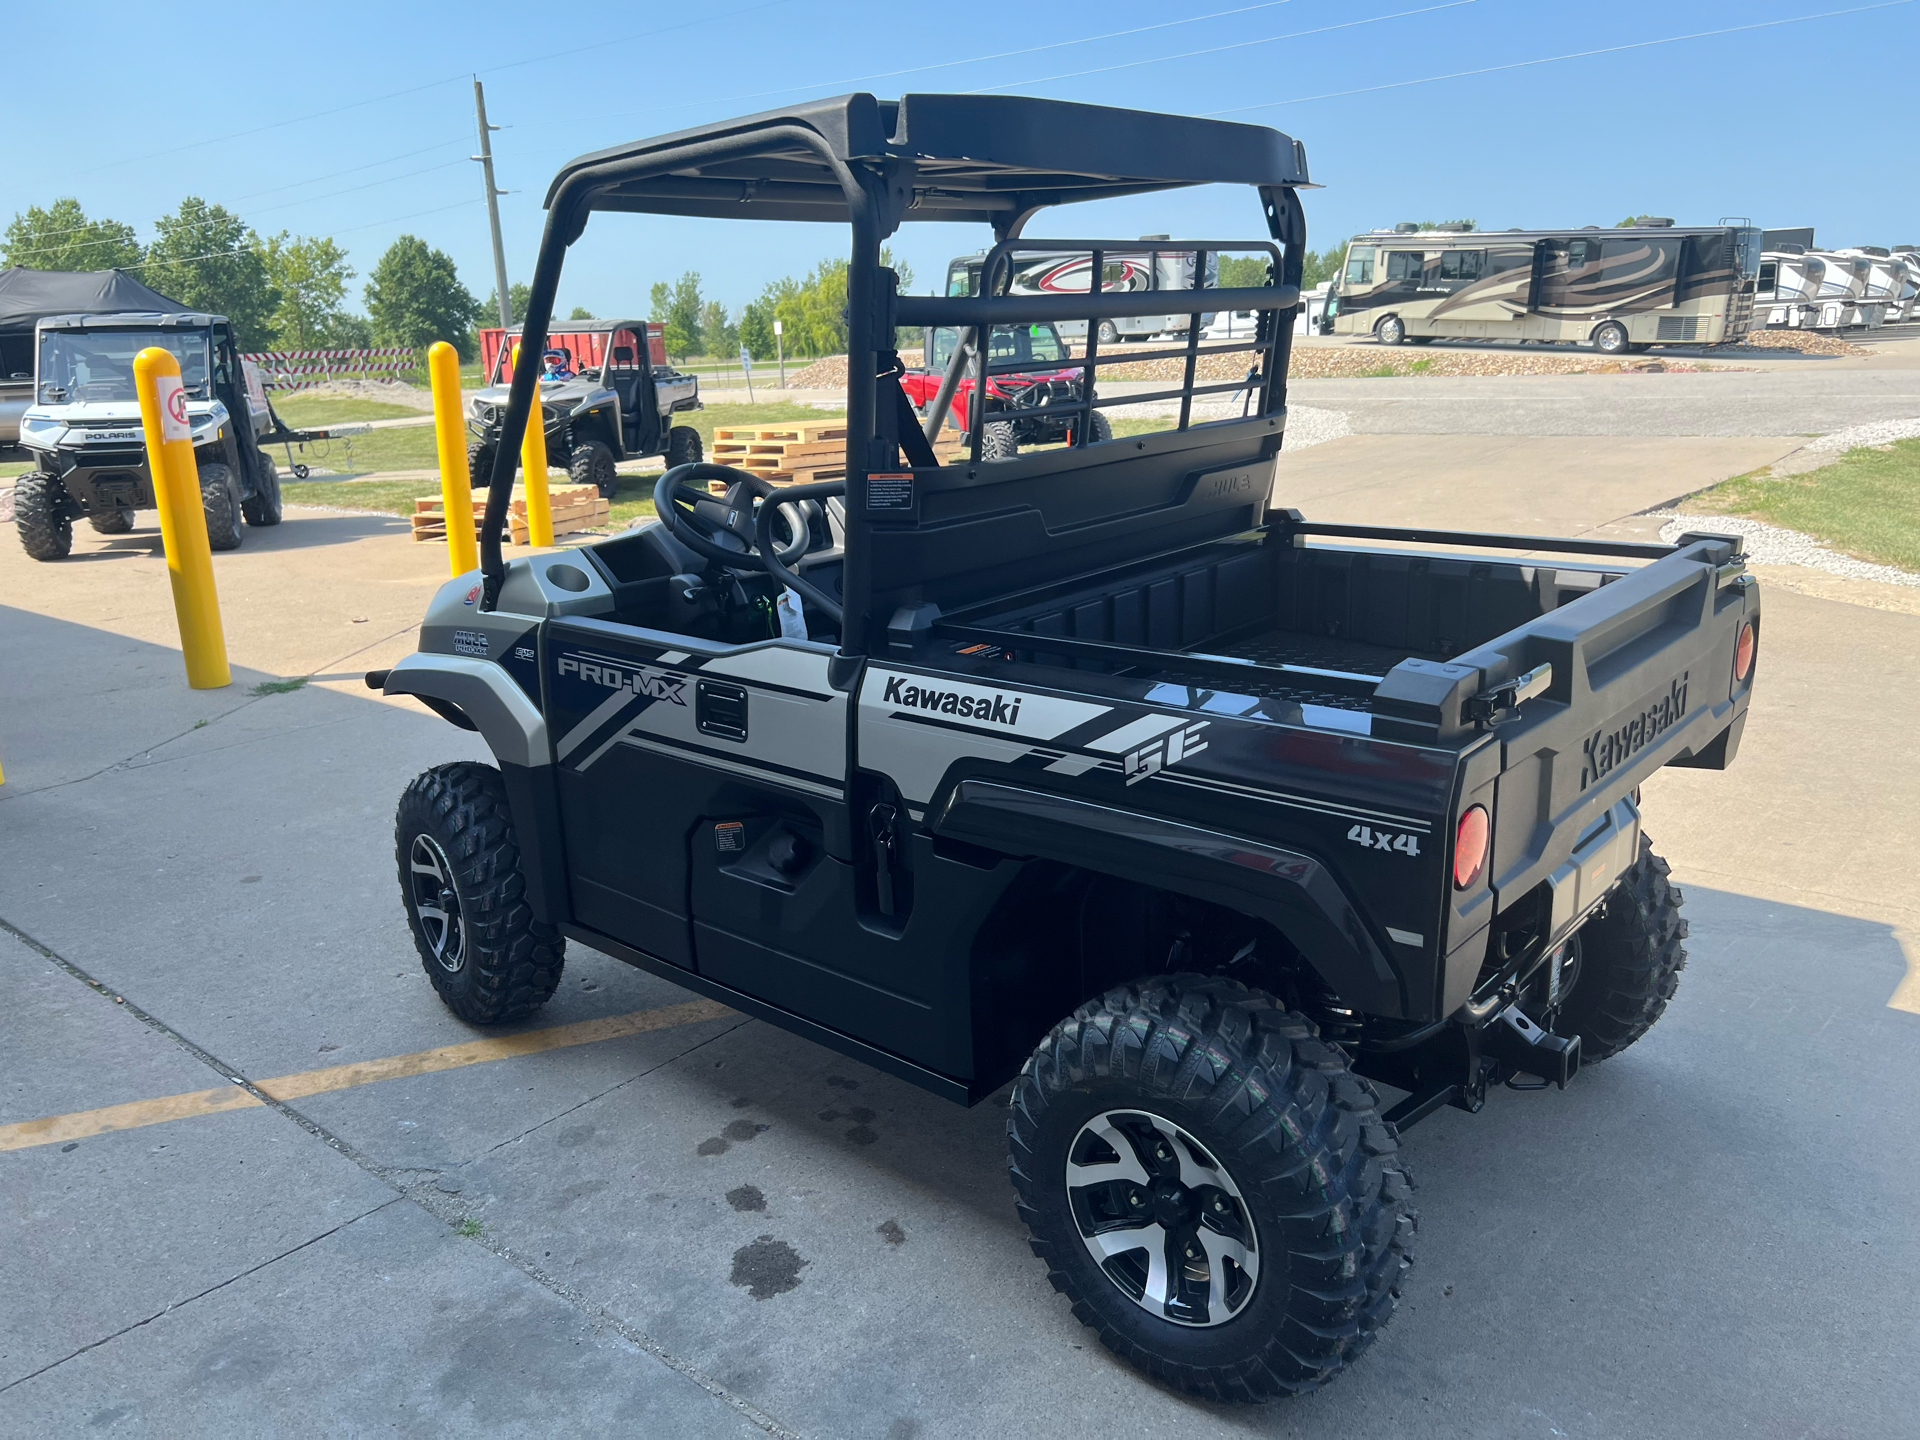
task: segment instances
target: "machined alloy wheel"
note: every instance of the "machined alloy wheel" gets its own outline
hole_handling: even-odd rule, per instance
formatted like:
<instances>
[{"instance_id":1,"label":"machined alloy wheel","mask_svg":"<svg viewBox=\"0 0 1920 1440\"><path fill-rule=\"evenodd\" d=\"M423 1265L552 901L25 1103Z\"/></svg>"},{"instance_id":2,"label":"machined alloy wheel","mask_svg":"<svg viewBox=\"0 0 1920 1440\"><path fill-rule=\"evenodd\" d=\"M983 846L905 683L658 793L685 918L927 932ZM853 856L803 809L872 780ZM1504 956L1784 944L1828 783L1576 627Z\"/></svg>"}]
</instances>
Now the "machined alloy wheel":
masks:
<instances>
[{"instance_id":1,"label":"machined alloy wheel","mask_svg":"<svg viewBox=\"0 0 1920 1440\"><path fill-rule=\"evenodd\" d=\"M1111 320L1099 322L1096 328L1096 334L1098 342L1103 345L1109 345L1117 343L1120 337L1117 327Z\"/></svg>"},{"instance_id":2,"label":"machined alloy wheel","mask_svg":"<svg viewBox=\"0 0 1920 1440\"><path fill-rule=\"evenodd\" d=\"M1226 1169L1189 1134L1167 1119L1142 1110L1110 1110L1084 1123L1069 1148L1064 1178L1070 1209L1084 1245L1098 1267L1127 1298L1156 1318L1202 1327L1226 1323L1246 1308L1260 1279L1259 1250L1252 1216L1242 1192Z\"/></svg>"},{"instance_id":3,"label":"machined alloy wheel","mask_svg":"<svg viewBox=\"0 0 1920 1440\"><path fill-rule=\"evenodd\" d=\"M458 893L453 884L452 867L438 843L428 834L415 835L409 858L411 874L410 899L419 922L422 937L434 963L450 975L459 972L466 962L465 929Z\"/></svg>"},{"instance_id":4,"label":"machined alloy wheel","mask_svg":"<svg viewBox=\"0 0 1920 1440\"><path fill-rule=\"evenodd\" d=\"M1386 345L1400 345L1406 342L1407 334L1403 321L1398 316L1388 316L1382 320L1376 328L1375 333L1379 342Z\"/></svg>"}]
</instances>

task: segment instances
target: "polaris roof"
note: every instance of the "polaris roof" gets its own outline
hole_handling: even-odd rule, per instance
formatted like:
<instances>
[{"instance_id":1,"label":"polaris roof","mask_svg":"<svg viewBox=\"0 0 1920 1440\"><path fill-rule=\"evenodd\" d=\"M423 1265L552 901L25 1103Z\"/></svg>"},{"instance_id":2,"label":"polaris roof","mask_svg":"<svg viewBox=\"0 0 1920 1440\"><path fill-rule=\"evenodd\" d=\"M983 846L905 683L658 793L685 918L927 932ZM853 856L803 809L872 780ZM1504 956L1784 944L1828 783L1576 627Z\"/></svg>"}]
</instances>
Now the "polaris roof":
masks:
<instances>
[{"instance_id":1,"label":"polaris roof","mask_svg":"<svg viewBox=\"0 0 1920 1440\"><path fill-rule=\"evenodd\" d=\"M0 271L0 329L28 329L41 319L52 316L132 311L155 313L179 313L186 308L118 269L83 272L62 272L13 267Z\"/></svg>"},{"instance_id":2,"label":"polaris roof","mask_svg":"<svg viewBox=\"0 0 1920 1440\"><path fill-rule=\"evenodd\" d=\"M588 201L590 209L752 219L846 222L849 213L836 171L821 150L857 171L882 174L900 196L902 220L987 221L1043 206L1210 183L1280 186L1309 185L1304 146L1268 127L1027 97L911 93L891 102L861 92L619 145L582 156L563 167L547 193L549 207L562 184L585 170L605 176ZM811 144L795 130L811 131L822 144Z\"/></svg>"}]
</instances>

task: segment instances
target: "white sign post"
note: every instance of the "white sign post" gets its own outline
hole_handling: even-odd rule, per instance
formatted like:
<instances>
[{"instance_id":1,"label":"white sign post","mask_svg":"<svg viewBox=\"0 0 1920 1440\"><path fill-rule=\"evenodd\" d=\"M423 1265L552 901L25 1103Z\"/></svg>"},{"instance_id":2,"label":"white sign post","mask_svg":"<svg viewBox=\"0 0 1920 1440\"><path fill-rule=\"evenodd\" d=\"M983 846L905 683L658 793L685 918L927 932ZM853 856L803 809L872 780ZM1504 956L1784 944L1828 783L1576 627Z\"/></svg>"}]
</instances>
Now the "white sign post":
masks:
<instances>
[{"instance_id":1,"label":"white sign post","mask_svg":"<svg viewBox=\"0 0 1920 1440\"><path fill-rule=\"evenodd\" d=\"M744 374L749 392L750 403L755 403L751 377L752 365L752 358L747 346L743 343L740 348L739 355L740 364Z\"/></svg>"},{"instance_id":2,"label":"white sign post","mask_svg":"<svg viewBox=\"0 0 1920 1440\"><path fill-rule=\"evenodd\" d=\"M786 379L784 369L784 356L782 336L783 332L783 323L776 318L773 322L773 332L776 339L776 345L779 367L780 385L783 390L786 386Z\"/></svg>"}]
</instances>

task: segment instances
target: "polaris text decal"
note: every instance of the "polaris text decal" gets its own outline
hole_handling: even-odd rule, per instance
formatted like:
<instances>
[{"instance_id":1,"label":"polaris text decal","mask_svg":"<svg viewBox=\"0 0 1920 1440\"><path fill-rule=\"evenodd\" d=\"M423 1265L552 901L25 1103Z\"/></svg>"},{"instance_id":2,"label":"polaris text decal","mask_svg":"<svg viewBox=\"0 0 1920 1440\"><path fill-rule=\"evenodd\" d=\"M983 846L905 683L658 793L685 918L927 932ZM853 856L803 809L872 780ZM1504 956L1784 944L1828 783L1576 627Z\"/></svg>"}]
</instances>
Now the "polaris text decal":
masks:
<instances>
[{"instance_id":1,"label":"polaris text decal","mask_svg":"<svg viewBox=\"0 0 1920 1440\"><path fill-rule=\"evenodd\" d=\"M1671 681L1668 692L1616 726L1597 731L1583 742L1583 763L1580 788L1585 790L1643 749L1686 716L1689 672L1683 672Z\"/></svg>"},{"instance_id":2,"label":"polaris text decal","mask_svg":"<svg viewBox=\"0 0 1920 1440\"><path fill-rule=\"evenodd\" d=\"M613 690L629 690L635 694L686 706L682 693L687 679L682 675L634 669L605 662L586 661L574 656L564 656L558 660L558 675L575 674L583 681Z\"/></svg>"}]
</instances>

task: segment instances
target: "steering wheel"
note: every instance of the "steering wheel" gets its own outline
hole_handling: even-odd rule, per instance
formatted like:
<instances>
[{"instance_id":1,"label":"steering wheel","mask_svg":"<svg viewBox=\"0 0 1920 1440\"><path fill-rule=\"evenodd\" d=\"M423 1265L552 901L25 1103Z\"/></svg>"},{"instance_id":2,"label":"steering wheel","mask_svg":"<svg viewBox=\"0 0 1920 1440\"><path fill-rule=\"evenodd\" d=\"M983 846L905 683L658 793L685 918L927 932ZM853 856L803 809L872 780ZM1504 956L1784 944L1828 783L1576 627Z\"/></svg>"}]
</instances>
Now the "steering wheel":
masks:
<instances>
[{"instance_id":1,"label":"steering wheel","mask_svg":"<svg viewBox=\"0 0 1920 1440\"><path fill-rule=\"evenodd\" d=\"M778 487L760 475L709 462L697 462L668 469L656 484L654 495L655 512L671 534L697 553L729 569L744 572L763 571L794 590L842 624L843 614L837 600L788 568L812 548L811 527L800 506L818 497L845 494L844 480ZM777 514L786 523L789 539L783 544L773 539L772 522ZM697 481L720 480L728 485L724 497L715 497Z\"/></svg>"}]
</instances>

